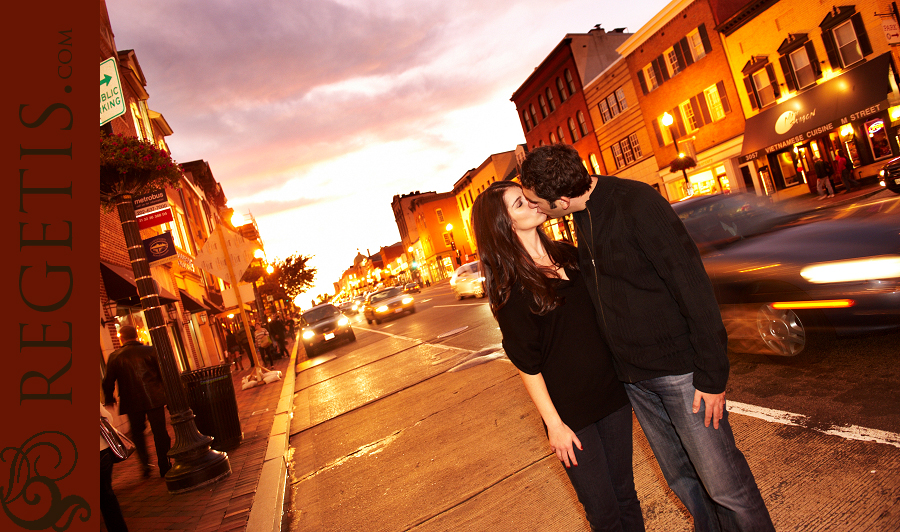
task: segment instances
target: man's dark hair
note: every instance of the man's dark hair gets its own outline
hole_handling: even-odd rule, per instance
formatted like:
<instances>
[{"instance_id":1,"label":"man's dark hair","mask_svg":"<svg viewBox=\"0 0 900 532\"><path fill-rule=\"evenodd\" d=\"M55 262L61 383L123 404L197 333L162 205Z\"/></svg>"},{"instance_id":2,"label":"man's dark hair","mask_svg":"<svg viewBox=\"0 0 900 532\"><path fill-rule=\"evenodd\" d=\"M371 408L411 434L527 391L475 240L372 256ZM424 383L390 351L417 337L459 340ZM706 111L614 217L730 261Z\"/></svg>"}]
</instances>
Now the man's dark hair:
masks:
<instances>
[{"instance_id":1,"label":"man's dark hair","mask_svg":"<svg viewBox=\"0 0 900 532\"><path fill-rule=\"evenodd\" d=\"M576 198L590 190L591 178L577 150L566 144L555 144L538 147L528 154L522 164L521 182L524 187L533 191L539 197L549 202L553 208L555 203L560 197Z\"/></svg>"},{"instance_id":2,"label":"man's dark hair","mask_svg":"<svg viewBox=\"0 0 900 532\"><path fill-rule=\"evenodd\" d=\"M138 334L136 328L130 325L124 325L119 328L119 332L120 338L124 341L138 339Z\"/></svg>"}]
</instances>

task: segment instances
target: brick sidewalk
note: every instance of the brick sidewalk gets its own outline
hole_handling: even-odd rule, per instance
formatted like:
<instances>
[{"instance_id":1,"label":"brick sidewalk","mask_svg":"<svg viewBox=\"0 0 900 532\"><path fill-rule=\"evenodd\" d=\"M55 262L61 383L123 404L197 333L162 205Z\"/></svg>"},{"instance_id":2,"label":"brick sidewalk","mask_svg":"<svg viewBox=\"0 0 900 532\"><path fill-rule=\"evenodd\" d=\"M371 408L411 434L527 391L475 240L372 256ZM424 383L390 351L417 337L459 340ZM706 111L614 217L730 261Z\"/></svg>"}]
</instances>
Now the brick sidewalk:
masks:
<instances>
[{"instance_id":1,"label":"brick sidewalk","mask_svg":"<svg viewBox=\"0 0 900 532\"><path fill-rule=\"evenodd\" d=\"M140 464L136 454L113 467L113 486L130 532L169 530L182 531L241 531L245 529L259 481L277 404L281 395L283 380L241 391L241 378L249 373L249 368L232 374L243 438L239 446L227 452L232 473L228 476L211 485L174 496L168 493L164 479L159 476L156 468L152 434L147 427L146 438L151 463L154 467L152 476L146 479L142 478ZM283 357L275 362L274 368L285 374L291 357ZM174 447L175 439L171 424L166 424ZM294 342L288 341L288 353L294 348ZM101 531L106 530L101 519Z\"/></svg>"}]
</instances>

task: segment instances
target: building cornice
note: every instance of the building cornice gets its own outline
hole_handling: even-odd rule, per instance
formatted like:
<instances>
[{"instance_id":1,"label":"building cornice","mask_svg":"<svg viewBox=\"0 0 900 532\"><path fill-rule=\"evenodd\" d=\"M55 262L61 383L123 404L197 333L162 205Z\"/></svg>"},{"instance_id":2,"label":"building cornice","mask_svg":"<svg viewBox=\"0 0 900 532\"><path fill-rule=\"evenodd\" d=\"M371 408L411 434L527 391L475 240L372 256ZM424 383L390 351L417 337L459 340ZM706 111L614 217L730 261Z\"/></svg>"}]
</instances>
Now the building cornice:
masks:
<instances>
[{"instance_id":1,"label":"building cornice","mask_svg":"<svg viewBox=\"0 0 900 532\"><path fill-rule=\"evenodd\" d=\"M659 31L679 13L697 0L673 0L656 14L653 18L638 30L632 34L632 36L616 49L619 54L626 57L642 46L646 41L652 37Z\"/></svg>"}]
</instances>

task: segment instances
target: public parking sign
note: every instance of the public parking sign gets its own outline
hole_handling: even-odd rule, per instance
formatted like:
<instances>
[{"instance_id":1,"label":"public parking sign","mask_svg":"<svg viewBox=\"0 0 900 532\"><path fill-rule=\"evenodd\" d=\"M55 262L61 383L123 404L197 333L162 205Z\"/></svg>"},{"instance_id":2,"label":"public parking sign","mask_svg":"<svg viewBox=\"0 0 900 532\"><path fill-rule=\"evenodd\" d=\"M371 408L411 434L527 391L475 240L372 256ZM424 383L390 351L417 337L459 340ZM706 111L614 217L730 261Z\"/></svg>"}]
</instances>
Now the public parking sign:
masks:
<instances>
[{"instance_id":1,"label":"public parking sign","mask_svg":"<svg viewBox=\"0 0 900 532\"><path fill-rule=\"evenodd\" d=\"M116 59L112 57L105 60L100 63L100 127L117 117L123 115L126 111L125 101L122 92Z\"/></svg>"}]
</instances>

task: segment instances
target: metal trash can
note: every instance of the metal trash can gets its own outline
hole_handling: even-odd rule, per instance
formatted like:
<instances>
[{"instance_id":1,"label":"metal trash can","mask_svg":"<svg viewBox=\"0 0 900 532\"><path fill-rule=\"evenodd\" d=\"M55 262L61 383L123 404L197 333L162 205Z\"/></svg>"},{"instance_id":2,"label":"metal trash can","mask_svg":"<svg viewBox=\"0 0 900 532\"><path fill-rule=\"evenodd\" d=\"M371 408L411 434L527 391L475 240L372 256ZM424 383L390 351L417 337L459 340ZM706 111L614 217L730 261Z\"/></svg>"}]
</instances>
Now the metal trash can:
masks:
<instances>
[{"instance_id":1,"label":"metal trash can","mask_svg":"<svg viewBox=\"0 0 900 532\"><path fill-rule=\"evenodd\" d=\"M230 371L231 363L227 363L182 373L181 378L186 390L189 403L195 417L195 424L200 433L214 438L211 447L219 451L233 449L239 445L243 435L241 430L235 394Z\"/></svg>"}]
</instances>

